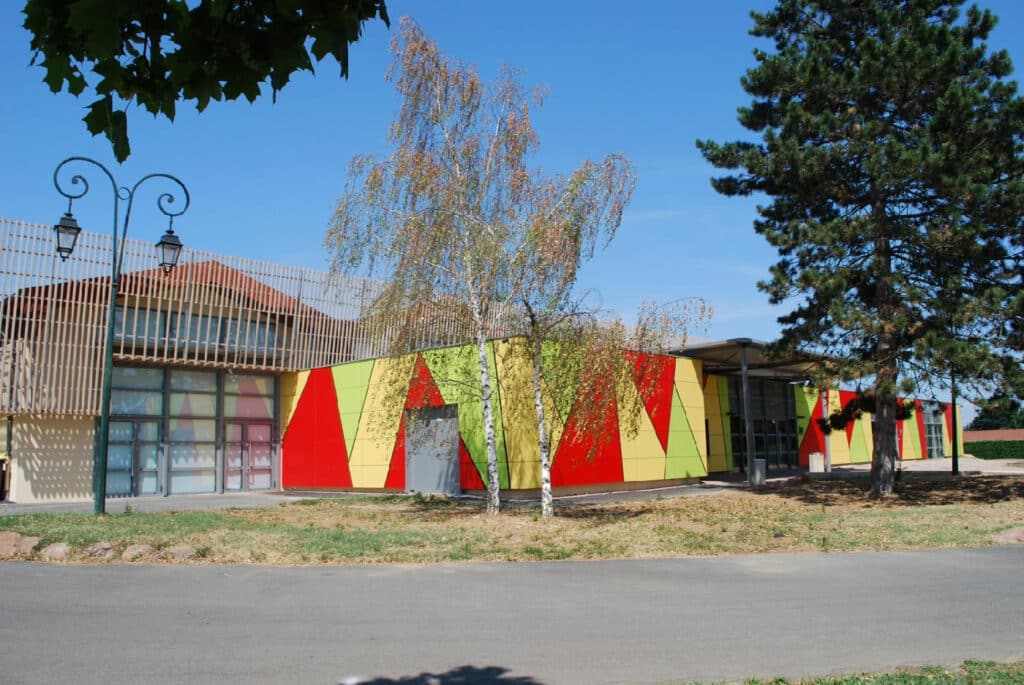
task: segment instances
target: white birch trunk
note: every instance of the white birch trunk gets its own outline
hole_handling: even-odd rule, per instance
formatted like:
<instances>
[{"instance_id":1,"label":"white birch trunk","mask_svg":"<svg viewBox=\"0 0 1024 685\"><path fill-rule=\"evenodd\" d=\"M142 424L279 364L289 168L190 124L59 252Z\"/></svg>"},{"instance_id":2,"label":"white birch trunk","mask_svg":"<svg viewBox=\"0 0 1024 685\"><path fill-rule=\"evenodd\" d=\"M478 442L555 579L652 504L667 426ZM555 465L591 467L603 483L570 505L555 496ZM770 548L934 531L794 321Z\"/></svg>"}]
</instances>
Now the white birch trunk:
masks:
<instances>
[{"instance_id":1,"label":"white birch trunk","mask_svg":"<svg viewBox=\"0 0 1024 685\"><path fill-rule=\"evenodd\" d=\"M488 496L487 513L492 514L498 514L500 507L499 481L493 411L491 399L492 395L487 355L487 341L482 325L478 324L477 337L477 344L479 355L482 393L481 395L486 442L488 487Z\"/></svg>"},{"instance_id":2,"label":"white birch trunk","mask_svg":"<svg viewBox=\"0 0 1024 685\"><path fill-rule=\"evenodd\" d=\"M554 516L551 482L551 472L550 443L547 429L545 412L542 393L541 370L541 350L539 344L535 348L533 354L533 385L535 408L537 419L539 446L541 485L541 502L542 518L550 518Z\"/></svg>"}]
</instances>

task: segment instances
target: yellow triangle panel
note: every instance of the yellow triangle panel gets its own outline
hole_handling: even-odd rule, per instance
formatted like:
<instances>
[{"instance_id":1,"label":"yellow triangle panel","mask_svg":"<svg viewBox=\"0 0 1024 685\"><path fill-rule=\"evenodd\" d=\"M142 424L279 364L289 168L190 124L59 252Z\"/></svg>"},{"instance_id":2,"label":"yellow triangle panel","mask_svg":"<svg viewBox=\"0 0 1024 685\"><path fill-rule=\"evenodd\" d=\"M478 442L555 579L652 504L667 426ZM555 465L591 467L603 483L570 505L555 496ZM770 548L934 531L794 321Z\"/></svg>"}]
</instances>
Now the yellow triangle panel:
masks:
<instances>
[{"instance_id":1,"label":"yellow triangle panel","mask_svg":"<svg viewBox=\"0 0 1024 685\"><path fill-rule=\"evenodd\" d=\"M350 469L353 487L374 488L384 488L390 462L404 409L406 392L416 358L415 354L406 356L378 359L373 365L368 387L350 455ZM405 378L405 391L402 388L401 378Z\"/></svg>"},{"instance_id":2,"label":"yellow triangle panel","mask_svg":"<svg viewBox=\"0 0 1024 685\"><path fill-rule=\"evenodd\" d=\"M286 432L290 422L309 377L310 371L306 370L293 373L282 374L281 381L282 434Z\"/></svg>"}]
</instances>

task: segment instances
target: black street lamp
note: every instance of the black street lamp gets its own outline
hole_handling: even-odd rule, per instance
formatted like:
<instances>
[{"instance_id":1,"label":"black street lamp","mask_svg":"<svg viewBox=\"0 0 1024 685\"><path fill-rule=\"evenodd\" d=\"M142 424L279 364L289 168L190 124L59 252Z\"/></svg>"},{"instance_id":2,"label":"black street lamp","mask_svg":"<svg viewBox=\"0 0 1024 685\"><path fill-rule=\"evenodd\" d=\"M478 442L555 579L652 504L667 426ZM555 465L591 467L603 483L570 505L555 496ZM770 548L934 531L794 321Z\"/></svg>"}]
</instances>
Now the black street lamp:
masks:
<instances>
[{"instance_id":1,"label":"black street lamp","mask_svg":"<svg viewBox=\"0 0 1024 685\"><path fill-rule=\"evenodd\" d=\"M93 165L103 172L110 181L113 192L113 203L111 285L103 363L103 377L99 433L94 461L93 480L94 510L96 514L105 514L106 485L113 358L113 349L116 305L127 234L136 190L150 178L162 178L177 184L184 195L184 203L180 210L170 209L175 201L174 195L165 192L157 198L158 210L169 218L168 229L156 246L159 266L167 273L176 266L182 247L181 241L173 231L173 219L188 210L190 199L186 186L176 177L163 173L147 174L130 188L119 186L110 171L100 163L90 158L76 156L67 158L56 166L53 177L54 186L60 194L68 199L68 209L55 226L57 254L65 261L72 255L78 235L81 230L71 211L72 202L88 193L89 184L83 176L76 174L70 178L71 187L82 185L81 191L67 190L61 185L59 175L64 166L75 161ZM123 200L126 204L119 235L120 204Z\"/></svg>"}]
</instances>

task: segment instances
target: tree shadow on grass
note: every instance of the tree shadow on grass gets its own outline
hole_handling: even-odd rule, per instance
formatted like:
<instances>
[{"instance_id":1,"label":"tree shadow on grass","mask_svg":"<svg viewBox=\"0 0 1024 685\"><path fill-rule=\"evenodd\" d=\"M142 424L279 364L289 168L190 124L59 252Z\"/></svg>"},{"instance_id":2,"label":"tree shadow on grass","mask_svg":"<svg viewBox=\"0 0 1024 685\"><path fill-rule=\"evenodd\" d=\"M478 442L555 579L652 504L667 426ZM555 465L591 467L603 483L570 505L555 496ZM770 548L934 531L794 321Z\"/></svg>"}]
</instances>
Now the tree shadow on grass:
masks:
<instances>
[{"instance_id":1,"label":"tree shadow on grass","mask_svg":"<svg viewBox=\"0 0 1024 685\"><path fill-rule=\"evenodd\" d=\"M618 523L630 519L643 517L652 513L654 509L651 505L637 506L635 502L626 506L620 506L613 504L574 504L556 505L556 515L560 518L583 520L594 525L605 525Z\"/></svg>"},{"instance_id":2,"label":"tree shadow on grass","mask_svg":"<svg viewBox=\"0 0 1024 685\"><path fill-rule=\"evenodd\" d=\"M791 498L809 504L840 505L861 505L867 507L889 507L956 504L989 504L1024 499L1024 476L965 476L953 477L947 474L904 474L896 484L894 496L874 500L870 496L870 481L868 475L837 479L796 478L780 483L773 483L754 490L755 494Z\"/></svg>"},{"instance_id":3,"label":"tree shadow on grass","mask_svg":"<svg viewBox=\"0 0 1024 685\"><path fill-rule=\"evenodd\" d=\"M354 681L362 685L542 685L541 682L529 676L512 676L507 668L496 666L490 666L480 667L468 665L453 668L443 673L432 673L424 672L416 675L402 676L394 678L384 677L379 677ZM351 681L343 680L338 684L347 683Z\"/></svg>"}]
</instances>

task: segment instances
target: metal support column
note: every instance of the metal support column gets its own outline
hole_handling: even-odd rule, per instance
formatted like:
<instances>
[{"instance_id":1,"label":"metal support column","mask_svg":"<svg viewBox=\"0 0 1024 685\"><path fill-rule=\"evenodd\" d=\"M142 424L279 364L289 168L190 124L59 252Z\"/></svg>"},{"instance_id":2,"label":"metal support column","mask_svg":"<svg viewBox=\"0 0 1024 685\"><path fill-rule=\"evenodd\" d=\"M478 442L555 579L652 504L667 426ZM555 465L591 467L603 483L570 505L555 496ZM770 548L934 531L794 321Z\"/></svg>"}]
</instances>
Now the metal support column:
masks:
<instances>
[{"instance_id":1,"label":"metal support column","mask_svg":"<svg viewBox=\"0 0 1024 685\"><path fill-rule=\"evenodd\" d=\"M746 442L746 465L748 477L748 482L753 488L755 484L754 454L754 437L752 413L752 404L750 395L747 350L747 342L740 342L741 348L741 382L743 399Z\"/></svg>"}]
</instances>

